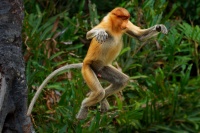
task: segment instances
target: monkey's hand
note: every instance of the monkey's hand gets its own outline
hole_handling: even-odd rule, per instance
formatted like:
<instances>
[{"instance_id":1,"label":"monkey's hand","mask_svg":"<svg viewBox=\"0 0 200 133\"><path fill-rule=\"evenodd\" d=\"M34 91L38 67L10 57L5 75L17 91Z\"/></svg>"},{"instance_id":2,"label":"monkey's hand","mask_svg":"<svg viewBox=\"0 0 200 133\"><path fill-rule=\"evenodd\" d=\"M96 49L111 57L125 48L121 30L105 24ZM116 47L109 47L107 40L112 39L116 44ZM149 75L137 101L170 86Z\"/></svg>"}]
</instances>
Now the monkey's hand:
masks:
<instances>
[{"instance_id":1,"label":"monkey's hand","mask_svg":"<svg viewBox=\"0 0 200 133\"><path fill-rule=\"evenodd\" d=\"M99 42L101 44L106 41L106 40L108 37L108 35L104 29L98 29L98 30L95 35L97 42Z\"/></svg>"},{"instance_id":2,"label":"monkey's hand","mask_svg":"<svg viewBox=\"0 0 200 133\"><path fill-rule=\"evenodd\" d=\"M167 34L168 32L167 28L164 26L166 25L161 24L155 25L155 29L153 29L164 34Z\"/></svg>"},{"instance_id":3,"label":"monkey's hand","mask_svg":"<svg viewBox=\"0 0 200 133\"><path fill-rule=\"evenodd\" d=\"M106 41L106 40L108 37L108 33L105 33L107 32L103 29L99 28L95 28L87 32L86 37L88 39L94 39L92 38L96 37L97 42L101 44Z\"/></svg>"}]
</instances>

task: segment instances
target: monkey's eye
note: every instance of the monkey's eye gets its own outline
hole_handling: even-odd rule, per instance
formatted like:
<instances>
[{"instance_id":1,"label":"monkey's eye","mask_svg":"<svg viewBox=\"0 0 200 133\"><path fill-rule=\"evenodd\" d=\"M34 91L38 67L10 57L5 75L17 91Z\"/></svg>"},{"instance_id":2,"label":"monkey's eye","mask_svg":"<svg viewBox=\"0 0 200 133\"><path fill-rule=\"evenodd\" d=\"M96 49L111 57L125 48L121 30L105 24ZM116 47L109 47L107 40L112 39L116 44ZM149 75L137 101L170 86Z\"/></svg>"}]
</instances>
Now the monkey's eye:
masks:
<instances>
[{"instance_id":1,"label":"monkey's eye","mask_svg":"<svg viewBox=\"0 0 200 133\"><path fill-rule=\"evenodd\" d=\"M129 18L125 16L123 16L119 17L123 20L127 20Z\"/></svg>"}]
</instances>

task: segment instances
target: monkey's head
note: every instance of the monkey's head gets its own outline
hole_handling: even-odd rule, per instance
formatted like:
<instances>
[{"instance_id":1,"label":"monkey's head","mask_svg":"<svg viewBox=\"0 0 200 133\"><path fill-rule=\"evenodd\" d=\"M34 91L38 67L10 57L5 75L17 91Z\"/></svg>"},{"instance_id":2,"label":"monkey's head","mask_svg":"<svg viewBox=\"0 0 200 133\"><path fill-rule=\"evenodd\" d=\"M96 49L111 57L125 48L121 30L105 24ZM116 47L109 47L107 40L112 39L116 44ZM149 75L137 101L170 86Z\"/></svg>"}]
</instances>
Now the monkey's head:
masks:
<instances>
[{"instance_id":1,"label":"monkey's head","mask_svg":"<svg viewBox=\"0 0 200 133\"><path fill-rule=\"evenodd\" d=\"M120 30L122 30L126 29L126 26L130 17L130 16L129 12L124 8L118 7L114 9L110 12L110 17L114 26L116 26L113 28L116 28Z\"/></svg>"}]
</instances>

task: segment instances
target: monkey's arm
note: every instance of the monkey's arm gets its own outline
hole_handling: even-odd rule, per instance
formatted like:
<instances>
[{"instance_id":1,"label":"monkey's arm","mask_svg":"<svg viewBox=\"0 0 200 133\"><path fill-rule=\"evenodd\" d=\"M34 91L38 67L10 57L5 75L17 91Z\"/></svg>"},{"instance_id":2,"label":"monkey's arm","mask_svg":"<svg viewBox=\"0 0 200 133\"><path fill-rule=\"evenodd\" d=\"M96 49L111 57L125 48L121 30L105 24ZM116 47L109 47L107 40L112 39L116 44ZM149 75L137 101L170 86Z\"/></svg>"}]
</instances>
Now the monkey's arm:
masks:
<instances>
[{"instance_id":1,"label":"monkey's arm","mask_svg":"<svg viewBox=\"0 0 200 133\"><path fill-rule=\"evenodd\" d=\"M91 30L87 32L86 37L87 39L91 39L95 37L96 37L96 40L100 43L102 44L104 41L105 43L105 41L108 37L108 35L104 29L102 28L95 28L91 29Z\"/></svg>"},{"instance_id":2,"label":"monkey's arm","mask_svg":"<svg viewBox=\"0 0 200 133\"><path fill-rule=\"evenodd\" d=\"M167 28L162 24L158 24L147 29L140 29L140 27L138 27L130 22L131 21L128 21L127 28L125 31L125 33L132 37L134 37L141 41L144 41L152 37L157 35L160 32L164 34L167 34L168 32Z\"/></svg>"}]
</instances>

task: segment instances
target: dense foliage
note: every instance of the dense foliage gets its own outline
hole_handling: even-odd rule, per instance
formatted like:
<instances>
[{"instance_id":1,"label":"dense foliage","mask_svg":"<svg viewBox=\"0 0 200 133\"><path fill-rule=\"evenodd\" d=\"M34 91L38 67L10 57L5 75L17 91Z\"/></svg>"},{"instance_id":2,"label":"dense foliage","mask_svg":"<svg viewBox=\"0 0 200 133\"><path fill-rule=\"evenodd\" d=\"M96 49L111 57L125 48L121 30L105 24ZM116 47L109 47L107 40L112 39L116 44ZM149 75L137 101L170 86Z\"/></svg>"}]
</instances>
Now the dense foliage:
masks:
<instances>
[{"instance_id":1,"label":"dense foliage","mask_svg":"<svg viewBox=\"0 0 200 133\"><path fill-rule=\"evenodd\" d=\"M32 120L37 132L57 133L70 132L84 133L93 132L125 132L129 133L138 132L156 132L189 133L195 133L200 131L200 63L200 51L199 47L200 43L200 29L199 25L200 15L200 1L194 0L193 1L179 0L172 2L165 0L118 0L112 1L100 0L102 1L88 0L53 0L49 1L43 0L25 0L25 15L23 35L24 43L24 56L26 63L26 73L29 90L29 101L33 96L37 88L48 75L55 69L67 64L82 62L87 50L89 43L85 38L86 32L99 22L105 14L117 6L125 7L131 14L131 21L142 28L146 28L159 23L165 24L169 30L169 34L165 36L161 34L157 37L145 42L141 42L124 35L124 48L114 64L117 68L121 69L132 78L129 84L124 90L123 93L110 97L112 108L108 113L101 114L98 110L98 106L90 110L89 117L85 120L79 121L75 119L76 114L78 111L82 100L89 90L82 77L79 70L71 70L60 74L54 78L50 82L43 91L34 108L32 115ZM104 83L105 87L108 84Z\"/></svg>"}]
</instances>

